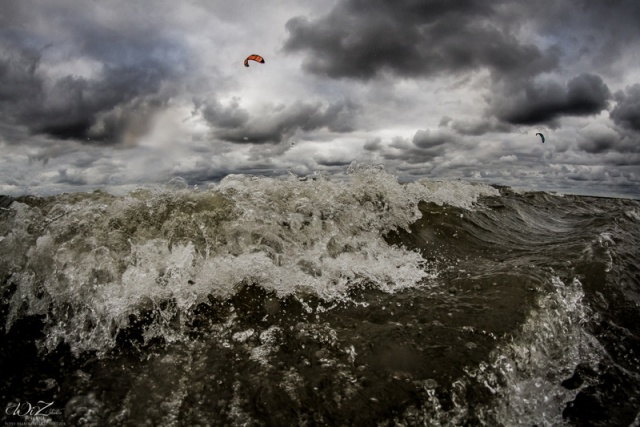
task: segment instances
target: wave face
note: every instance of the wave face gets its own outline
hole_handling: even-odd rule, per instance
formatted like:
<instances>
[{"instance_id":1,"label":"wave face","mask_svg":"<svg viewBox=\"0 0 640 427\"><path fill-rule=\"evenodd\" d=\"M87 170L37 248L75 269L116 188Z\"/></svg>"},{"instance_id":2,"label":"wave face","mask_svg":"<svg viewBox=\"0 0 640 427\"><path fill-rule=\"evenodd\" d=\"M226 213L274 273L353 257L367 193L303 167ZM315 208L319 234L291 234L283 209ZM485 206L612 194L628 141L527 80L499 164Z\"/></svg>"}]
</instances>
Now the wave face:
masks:
<instances>
[{"instance_id":1,"label":"wave face","mask_svg":"<svg viewBox=\"0 0 640 427\"><path fill-rule=\"evenodd\" d=\"M640 324L639 320L640 264L636 256L640 235L640 205L637 201L518 192L471 183L421 181L403 184L380 168L352 166L346 181L321 176L275 179L232 175L205 191L174 184L160 191L138 190L120 197L103 192L0 199L1 323L0 361L10 368L2 381L3 421L12 422L32 416L38 401L50 403L49 420L74 425L491 425L626 424L639 421L636 402L640 397Z\"/></svg>"}]
</instances>

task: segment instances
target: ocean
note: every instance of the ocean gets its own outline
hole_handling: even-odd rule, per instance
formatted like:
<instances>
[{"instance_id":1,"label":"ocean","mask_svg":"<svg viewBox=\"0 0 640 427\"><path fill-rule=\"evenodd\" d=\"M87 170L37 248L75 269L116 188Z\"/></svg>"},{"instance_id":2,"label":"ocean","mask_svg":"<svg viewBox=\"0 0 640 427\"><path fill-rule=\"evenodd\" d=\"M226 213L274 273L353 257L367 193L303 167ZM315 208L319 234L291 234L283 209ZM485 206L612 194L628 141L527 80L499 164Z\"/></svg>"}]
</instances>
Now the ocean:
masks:
<instances>
[{"instance_id":1,"label":"ocean","mask_svg":"<svg viewBox=\"0 0 640 427\"><path fill-rule=\"evenodd\" d=\"M403 184L379 166L352 166L344 180L322 175L276 178L230 175L217 184L196 189L179 178L166 187L111 194L105 191L0 198L0 346L2 425L131 426L640 426L640 201L536 192L467 182L422 180Z\"/></svg>"}]
</instances>

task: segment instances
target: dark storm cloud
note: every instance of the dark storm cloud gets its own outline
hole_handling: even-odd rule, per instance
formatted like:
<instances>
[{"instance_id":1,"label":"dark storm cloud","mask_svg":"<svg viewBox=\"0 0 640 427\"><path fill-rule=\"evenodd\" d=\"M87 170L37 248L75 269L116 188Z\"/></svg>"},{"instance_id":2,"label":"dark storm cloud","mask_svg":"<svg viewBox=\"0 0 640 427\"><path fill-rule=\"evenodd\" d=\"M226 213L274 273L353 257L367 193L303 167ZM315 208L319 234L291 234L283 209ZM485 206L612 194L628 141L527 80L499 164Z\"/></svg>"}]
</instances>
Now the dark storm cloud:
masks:
<instances>
[{"instance_id":1,"label":"dark storm cloud","mask_svg":"<svg viewBox=\"0 0 640 427\"><path fill-rule=\"evenodd\" d=\"M601 162L612 165L631 164L640 164L640 136L638 132L620 127L612 127L601 125L597 126L588 126L580 131L577 141L577 147L581 150L587 153L597 155Z\"/></svg>"},{"instance_id":2,"label":"dark storm cloud","mask_svg":"<svg viewBox=\"0 0 640 427\"><path fill-rule=\"evenodd\" d=\"M595 135L590 135L585 138L579 144L579 148L588 153L597 154L604 153L610 151L615 148L618 144L620 140L619 135L605 134L593 134Z\"/></svg>"},{"instance_id":3,"label":"dark storm cloud","mask_svg":"<svg viewBox=\"0 0 640 427\"><path fill-rule=\"evenodd\" d=\"M67 17L63 22L70 37L46 44L35 33L15 28L0 32L0 73L0 113L15 124L24 126L35 134L43 134L60 139L98 140L107 143L118 143L142 125L161 103L165 102L171 95L166 83L176 79L182 71L186 61L180 45L162 37L161 33L151 34L143 31L122 33L81 20L77 23ZM97 69L91 76L82 77L71 70L67 76L50 77L42 65L44 55L63 55L92 62ZM127 118L130 111L134 119Z\"/></svg>"},{"instance_id":4,"label":"dark storm cloud","mask_svg":"<svg viewBox=\"0 0 640 427\"><path fill-rule=\"evenodd\" d=\"M320 102L312 103L307 103L299 101L289 106L277 106L268 111L259 114L255 117L250 117L249 113L240 107L237 100L233 100L229 106L225 107L217 102L207 103L203 110L203 116L214 128L215 135L221 139L236 143L279 143L293 136L297 130L310 131L325 128L333 132L347 132L353 130L355 117L360 106L350 101L342 101L326 105Z\"/></svg>"},{"instance_id":5,"label":"dark storm cloud","mask_svg":"<svg viewBox=\"0 0 640 427\"><path fill-rule=\"evenodd\" d=\"M418 130L410 140L405 138L399 137L393 138L388 146L382 146L381 141L377 139L370 141L368 151L378 151L382 157L388 160L402 161L413 164L428 162L444 155L448 149L455 147L459 140L452 134L447 131L439 131L433 132L429 130Z\"/></svg>"},{"instance_id":6,"label":"dark storm cloud","mask_svg":"<svg viewBox=\"0 0 640 427\"><path fill-rule=\"evenodd\" d=\"M308 72L338 78L344 77L367 80L385 71L400 76L427 76L445 72L462 72L484 67L489 68L497 77L522 75L526 76L553 69L558 63L555 49L543 51L533 44L520 42L515 36L504 13L505 8L498 1L436 0L423 1L405 0L393 2L384 1L342 0L327 15L312 21L304 17L293 18L285 25L290 35L285 44L286 51L306 53L304 67Z\"/></svg>"},{"instance_id":7,"label":"dark storm cloud","mask_svg":"<svg viewBox=\"0 0 640 427\"><path fill-rule=\"evenodd\" d=\"M637 184L640 159L640 90L637 77L640 46L640 1L468 0L338 0L327 3L283 0L278 8L253 0L243 2L143 0L76 1L0 0L0 192L63 191L106 185L160 182L173 176L185 177L190 184L216 181L233 172L276 176L289 170L300 175L320 170L339 173L352 158L382 162L390 172L404 171L402 177L467 178L514 185L575 188L574 177L585 177L578 187L591 188L599 182L618 185ZM241 61L251 52L265 54L267 64L244 69ZM534 133L540 130L548 138L544 145Z\"/></svg>"},{"instance_id":8,"label":"dark storm cloud","mask_svg":"<svg viewBox=\"0 0 640 427\"><path fill-rule=\"evenodd\" d=\"M470 136L476 136L483 135L490 132L509 132L514 128L510 124L504 123L493 117L484 117L480 119L471 121L465 121L455 120L447 116L443 116L439 124L439 127L450 128L461 135Z\"/></svg>"},{"instance_id":9,"label":"dark storm cloud","mask_svg":"<svg viewBox=\"0 0 640 427\"><path fill-rule=\"evenodd\" d=\"M58 175L55 180L56 183L62 183L74 185L85 185L88 183L85 177L79 176L73 173L69 173L68 169L61 169L58 171Z\"/></svg>"},{"instance_id":10,"label":"dark storm cloud","mask_svg":"<svg viewBox=\"0 0 640 427\"><path fill-rule=\"evenodd\" d=\"M619 64L620 59L624 62L627 49L632 52L640 44L640 3L636 0L617 0L610 2L587 0L578 0L570 2L560 2L553 0L540 0L522 3L527 10L524 16L535 22L538 33L555 41L559 44L567 61L578 61L586 59L592 69L609 70L621 65L625 67L624 63Z\"/></svg>"},{"instance_id":11,"label":"dark storm cloud","mask_svg":"<svg viewBox=\"0 0 640 427\"><path fill-rule=\"evenodd\" d=\"M528 125L544 123L551 123L556 119L562 116L585 116L597 114L608 107L608 102L611 97L610 90L599 75L588 74L582 74L570 80L565 86L553 81L543 82L528 82L520 94L511 93L508 97L498 97L493 102L492 107L498 117L511 124L522 125Z\"/></svg>"},{"instance_id":12,"label":"dark storm cloud","mask_svg":"<svg viewBox=\"0 0 640 427\"><path fill-rule=\"evenodd\" d=\"M38 75L33 66L21 54L18 61L4 58L0 59L0 74L3 78L0 84L0 91L4 95L0 101L0 110L6 117L12 117L16 123L24 125L34 133L40 133L63 139L90 139L108 142L119 142L126 131L130 129L130 123L118 109L124 109L132 112L137 111L137 116L142 117L145 111L154 110L148 106L156 106L168 99L168 94L161 91L162 83L171 76L171 72L163 63L148 61L142 66L125 66L118 64L107 64L96 78L86 78L68 75L57 80L51 85L47 85L44 77ZM24 91L13 89L17 86L27 87Z\"/></svg>"},{"instance_id":13,"label":"dark storm cloud","mask_svg":"<svg viewBox=\"0 0 640 427\"><path fill-rule=\"evenodd\" d=\"M218 128L225 129L232 129L240 127L246 124L249 119L249 113L239 106L239 101L237 98L232 100L229 106L225 107L218 101L207 103L204 108L202 113L204 118L212 125Z\"/></svg>"},{"instance_id":14,"label":"dark storm cloud","mask_svg":"<svg viewBox=\"0 0 640 427\"><path fill-rule=\"evenodd\" d=\"M460 0L453 1L431 0L424 1L404 0L391 3L387 1L339 0L328 14L314 18L294 17L285 24L289 35L284 45L285 51L303 54L305 70L313 74L337 78L368 80L386 74L409 78L422 78L471 72L477 70L489 70L491 78L487 98L489 105L483 119L470 122L453 121L443 124L463 135L481 135L488 132L509 132L514 125L546 124L555 128L563 116L587 116L597 114L608 107L611 94L601 75L625 62L624 51L640 41L640 3L635 0L618 0L614 6L585 0L569 4L545 0L517 3L495 0L479 2ZM564 83L560 74L577 62L603 73L582 73ZM623 102L612 118L628 127L636 126L633 106L627 111ZM522 27L533 32L525 36Z\"/></svg>"},{"instance_id":15,"label":"dark storm cloud","mask_svg":"<svg viewBox=\"0 0 640 427\"><path fill-rule=\"evenodd\" d=\"M353 158L343 158L329 157L317 156L315 159L317 164L322 166L333 167L343 167L347 166L353 162Z\"/></svg>"},{"instance_id":16,"label":"dark storm cloud","mask_svg":"<svg viewBox=\"0 0 640 427\"><path fill-rule=\"evenodd\" d=\"M444 144L451 143L454 139L448 134L442 133L432 132L428 130L419 130L413 135L412 143L417 147L421 149L432 149L440 146Z\"/></svg>"},{"instance_id":17,"label":"dark storm cloud","mask_svg":"<svg viewBox=\"0 0 640 427\"><path fill-rule=\"evenodd\" d=\"M636 84L626 88L626 91L617 91L614 97L617 102L616 106L611 110L610 115L611 119L618 125L628 129L640 132L640 84Z\"/></svg>"},{"instance_id":18,"label":"dark storm cloud","mask_svg":"<svg viewBox=\"0 0 640 427\"><path fill-rule=\"evenodd\" d=\"M376 137L365 142L364 147L363 145L364 150L372 152L378 151L381 147L382 139L378 137Z\"/></svg>"},{"instance_id":19,"label":"dark storm cloud","mask_svg":"<svg viewBox=\"0 0 640 427\"><path fill-rule=\"evenodd\" d=\"M29 98L37 96L42 89L42 82L35 74L41 55L39 51L35 49L26 47L20 51L14 51L0 47L0 102L4 105L25 98Z\"/></svg>"}]
</instances>

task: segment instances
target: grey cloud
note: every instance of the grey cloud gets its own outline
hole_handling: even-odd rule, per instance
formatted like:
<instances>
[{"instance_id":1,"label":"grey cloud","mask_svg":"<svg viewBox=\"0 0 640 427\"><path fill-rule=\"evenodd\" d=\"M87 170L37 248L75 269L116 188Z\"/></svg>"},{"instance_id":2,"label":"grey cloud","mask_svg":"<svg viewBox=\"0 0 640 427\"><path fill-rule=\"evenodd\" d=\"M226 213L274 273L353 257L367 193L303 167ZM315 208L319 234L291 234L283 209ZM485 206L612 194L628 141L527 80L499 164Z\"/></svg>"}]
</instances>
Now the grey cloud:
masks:
<instances>
[{"instance_id":1,"label":"grey cloud","mask_svg":"<svg viewBox=\"0 0 640 427\"><path fill-rule=\"evenodd\" d=\"M553 40L557 40L561 46L567 62L585 61L594 70L608 70L615 69L619 59L624 59L626 49L635 50L640 44L640 2L633 0L617 0L613 2L601 2L589 0L578 0L570 2L560 2L553 0L540 0L522 3L528 9L527 16L534 21L538 32Z\"/></svg>"},{"instance_id":2,"label":"grey cloud","mask_svg":"<svg viewBox=\"0 0 640 427\"><path fill-rule=\"evenodd\" d=\"M640 132L640 84L636 84L626 88L626 91L619 91L615 93L616 106L611 110L610 115L611 119L618 125L628 129Z\"/></svg>"},{"instance_id":3,"label":"grey cloud","mask_svg":"<svg viewBox=\"0 0 640 427\"><path fill-rule=\"evenodd\" d=\"M434 0L426 1L404 0L391 3L386 1L341 0L327 15L314 20L299 16L290 20L285 24L290 36L283 47L290 52L303 52L305 56L304 68L309 72L334 78L344 77L367 80L383 72L409 77L434 75L445 72L461 72L485 67L491 70L499 79L501 75L529 75L553 69L557 64L557 53L554 49L544 52L532 44L522 43L515 37L500 1L473 2L462 0L450 1Z\"/></svg>"},{"instance_id":4,"label":"grey cloud","mask_svg":"<svg viewBox=\"0 0 640 427\"><path fill-rule=\"evenodd\" d=\"M487 117L476 120L466 121L455 120L445 115L440 122L439 127L450 128L461 135L470 136L477 136L492 132L510 132L514 127L510 125L500 121L494 117Z\"/></svg>"},{"instance_id":5,"label":"grey cloud","mask_svg":"<svg viewBox=\"0 0 640 427\"><path fill-rule=\"evenodd\" d=\"M439 127L446 127L450 125L453 121L453 120L451 117L447 116L443 116L440 121L439 123Z\"/></svg>"},{"instance_id":6,"label":"grey cloud","mask_svg":"<svg viewBox=\"0 0 640 427\"><path fill-rule=\"evenodd\" d=\"M379 150L381 146L382 141L381 138L377 137L366 141L363 147L366 151L374 152Z\"/></svg>"},{"instance_id":7,"label":"grey cloud","mask_svg":"<svg viewBox=\"0 0 640 427\"><path fill-rule=\"evenodd\" d=\"M554 120L566 115L573 116L586 116L596 114L608 107L608 101L611 97L610 90L599 75L587 74L582 74L569 80L565 87L556 82L531 82L527 84L519 95L512 93L492 100L492 107L496 115L501 119L511 124L522 125L529 125L543 123L552 124Z\"/></svg>"},{"instance_id":8,"label":"grey cloud","mask_svg":"<svg viewBox=\"0 0 640 427\"><path fill-rule=\"evenodd\" d=\"M59 139L93 140L108 143L120 143L137 126L124 117L129 113L138 118L133 122L140 123L145 112L149 113L172 96L171 83L180 77L188 63L184 49L177 43L163 37L160 27L155 28L142 24L140 29L119 31L101 27L98 23L81 19L76 22L74 10L64 7L69 16L64 15L59 9L51 18L51 25L65 25L64 30L67 35L46 43L44 38L13 24L5 17L3 21L10 28L0 33L0 60L0 113L15 124L25 126L32 134L43 134ZM42 58L45 54L54 61L56 57L64 56L71 60L80 58L92 61L99 67L94 75L87 77L73 74L52 78L45 71ZM19 8L13 8L12 15L20 14Z\"/></svg>"},{"instance_id":9,"label":"grey cloud","mask_svg":"<svg viewBox=\"0 0 640 427\"><path fill-rule=\"evenodd\" d=\"M613 165L640 165L640 136L635 132L627 131L623 129L617 128L606 131L598 130L591 130L583 132L577 143L577 148L587 153L598 156L598 161L604 164Z\"/></svg>"},{"instance_id":10,"label":"grey cloud","mask_svg":"<svg viewBox=\"0 0 640 427\"><path fill-rule=\"evenodd\" d=\"M603 153L611 150L616 147L617 143L619 139L612 135L594 135L586 138L579 143L579 147L584 151L589 153L596 154Z\"/></svg>"},{"instance_id":11,"label":"grey cloud","mask_svg":"<svg viewBox=\"0 0 640 427\"><path fill-rule=\"evenodd\" d=\"M9 101L14 101L24 98L32 98L38 95L42 88L42 81L35 75L35 71L41 58L41 54L38 50L26 47L18 51L0 47L0 101L3 104Z\"/></svg>"},{"instance_id":12,"label":"grey cloud","mask_svg":"<svg viewBox=\"0 0 640 427\"><path fill-rule=\"evenodd\" d=\"M497 0L483 2L430 0L426 1L402 0L393 4L385 1L339 0L328 14L313 18L300 16L290 19L285 26L289 34L284 46L285 51L303 54L303 69L313 74L335 78L367 80L386 74L417 79L487 69L491 76L489 116L474 122L453 122L450 126L462 135L479 135L489 132L509 132L512 125L546 124L555 127L562 116L586 116L596 114L607 108L611 93L601 77L595 74L581 74L566 82L539 79L544 73L555 74L582 58L593 58L587 64L605 71L606 66L597 63L596 58L614 59L636 34L640 35L639 7L636 1L620 0L613 9L587 0L570 5L545 0L519 4ZM537 45L523 37L518 22L524 22L546 39L546 45ZM626 35L622 41L612 40L598 24L600 22L613 33ZM568 30L585 36L569 40L563 32Z\"/></svg>"},{"instance_id":13,"label":"grey cloud","mask_svg":"<svg viewBox=\"0 0 640 427\"><path fill-rule=\"evenodd\" d=\"M29 185L68 190L98 185L159 182L176 174L195 184L216 181L230 173L273 174L344 170L348 155L383 163L388 170L403 171L403 177L461 178L537 187L560 185L568 188L638 184L640 157L640 84L633 85L611 96L609 89L637 83L637 53L640 49L640 1L618 0L614 2L537 0L527 2L452 0L337 0L328 5L299 2L294 8L274 10L256 2L249 13L265 15L244 33L247 7L229 2L172 2L161 0L95 2L22 0L0 3L0 147L3 151L0 186L17 192ZM237 73L246 52L269 55L251 83L267 88L269 104L243 103L240 97L248 87ZM149 144L129 150L111 150L109 144L132 144L155 125ZM423 129L428 125L432 128L394 139L383 136L409 128ZM542 145L534 133L544 132L548 142ZM586 178L578 186L567 176ZM191 98L195 107L191 117L187 117ZM306 73L293 66L299 58ZM599 115L611 103L610 116ZM67 143L69 139L84 141L83 145ZM154 121L160 112L166 121Z\"/></svg>"},{"instance_id":14,"label":"grey cloud","mask_svg":"<svg viewBox=\"0 0 640 427\"><path fill-rule=\"evenodd\" d=\"M412 164L428 162L445 155L445 153L459 142L456 137L447 131L442 131L418 130L410 140L400 137L393 138L388 146L381 146L380 141L372 141L373 146L370 150L372 152L374 147L384 159L398 161L403 161Z\"/></svg>"},{"instance_id":15,"label":"grey cloud","mask_svg":"<svg viewBox=\"0 0 640 427\"><path fill-rule=\"evenodd\" d=\"M315 159L317 164L322 166L333 167L342 167L347 166L352 163L353 159L351 158L339 158L335 156L316 156Z\"/></svg>"},{"instance_id":16,"label":"grey cloud","mask_svg":"<svg viewBox=\"0 0 640 427\"><path fill-rule=\"evenodd\" d=\"M227 129L231 129L240 127L246 124L249 119L249 113L240 107L238 98L234 98L228 107L224 107L219 101L215 101L207 103L202 112L203 116L208 123L218 128Z\"/></svg>"},{"instance_id":17,"label":"grey cloud","mask_svg":"<svg viewBox=\"0 0 640 427\"><path fill-rule=\"evenodd\" d=\"M354 129L354 123L359 106L351 101L342 101L326 105L320 102L312 103L297 102L289 106L277 106L253 118L234 101L231 105L226 108L217 103L207 104L203 111L203 116L214 129L214 133L218 138L235 143L279 143L292 137L297 130L310 131L325 128L334 132L347 132Z\"/></svg>"},{"instance_id":18,"label":"grey cloud","mask_svg":"<svg viewBox=\"0 0 640 427\"><path fill-rule=\"evenodd\" d=\"M137 98L128 103L122 103L107 111L98 113L95 120L91 125L86 134L88 141L96 141L108 143L121 143L130 146L136 144L139 138L146 134L150 129L150 123L155 114L165 107L166 102L162 97L156 96L151 97Z\"/></svg>"},{"instance_id":19,"label":"grey cloud","mask_svg":"<svg viewBox=\"0 0 640 427\"><path fill-rule=\"evenodd\" d=\"M129 130L130 121L122 118L127 114L119 114L117 109L124 109L132 115L141 116L142 109L149 105L158 105L167 100L170 95L161 93L162 81L168 78L167 70L159 63L151 63L144 67L108 67L97 79L67 76L56 81L50 89L46 89L43 78L34 86L40 89L29 98L15 99L5 99L0 108L8 115L12 115L11 110L17 107L15 119L29 128L32 132L45 134L62 139L90 139L113 143L120 142L125 132Z\"/></svg>"},{"instance_id":20,"label":"grey cloud","mask_svg":"<svg viewBox=\"0 0 640 427\"><path fill-rule=\"evenodd\" d=\"M451 135L445 133L439 132L432 132L428 130L418 130L414 135L412 141L415 146L422 149L430 149L452 142L453 139Z\"/></svg>"},{"instance_id":21,"label":"grey cloud","mask_svg":"<svg viewBox=\"0 0 640 427\"><path fill-rule=\"evenodd\" d=\"M80 186L88 184L88 182L86 178L74 173L69 173L68 169L66 168L58 170L58 176L54 182L59 183L64 183L74 185L78 185Z\"/></svg>"}]
</instances>

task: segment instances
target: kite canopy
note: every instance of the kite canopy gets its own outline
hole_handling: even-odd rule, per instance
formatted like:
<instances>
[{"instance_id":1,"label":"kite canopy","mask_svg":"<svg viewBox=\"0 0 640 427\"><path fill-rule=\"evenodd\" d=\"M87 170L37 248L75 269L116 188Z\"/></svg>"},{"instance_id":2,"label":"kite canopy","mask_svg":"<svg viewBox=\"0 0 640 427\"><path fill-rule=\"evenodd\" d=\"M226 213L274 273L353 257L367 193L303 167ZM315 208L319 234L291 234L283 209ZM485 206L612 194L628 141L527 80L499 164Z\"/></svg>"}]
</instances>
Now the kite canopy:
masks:
<instances>
[{"instance_id":1,"label":"kite canopy","mask_svg":"<svg viewBox=\"0 0 640 427\"><path fill-rule=\"evenodd\" d=\"M543 144L545 142L545 138L543 134L541 133L536 133L536 135L539 135L542 141Z\"/></svg>"},{"instance_id":2,"label":"kite canopy","mask_svg":"<svg viewBox=\"0 0 640 427\"><path fill-rule=\"evenodd\" d=\"M252 54L253 55L249 55L244 61L244 65L245 67L249 67L249 65L248 61L251 60L264 64L265 62L264 60L260 55Z\"/></svg>"}]
</instances>

